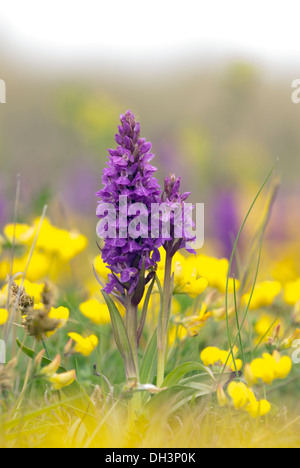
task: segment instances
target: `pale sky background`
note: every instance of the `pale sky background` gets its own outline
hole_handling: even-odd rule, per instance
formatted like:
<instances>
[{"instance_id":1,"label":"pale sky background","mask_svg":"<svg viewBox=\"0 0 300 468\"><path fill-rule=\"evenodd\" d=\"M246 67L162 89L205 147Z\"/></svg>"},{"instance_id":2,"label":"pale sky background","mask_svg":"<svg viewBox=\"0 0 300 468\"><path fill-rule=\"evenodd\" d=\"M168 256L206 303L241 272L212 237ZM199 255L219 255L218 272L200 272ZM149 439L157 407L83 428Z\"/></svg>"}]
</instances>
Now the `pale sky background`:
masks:
<instances>
[{"instance_id":1,"label":"pale sky background","mask_svg":"<svg viewBox=\"0 0 300 468\"><path fill-rule=\"evenodd\" d=\"M31 59L46 63L59 62L66 64L83 59L91 60L95 57L102 57L121 63L132 63L137 69L147 64L160 67L183 57L193 58L195 53L211 60L214 56L224 57L229 56L252 59L266 66L281 65L300 66L300 0L271 1L267 0L184 0L153 0L149 1L137 0L50 0L9 0L0 4L0 42L21 61Z\"/></svg>"}]
</instances>

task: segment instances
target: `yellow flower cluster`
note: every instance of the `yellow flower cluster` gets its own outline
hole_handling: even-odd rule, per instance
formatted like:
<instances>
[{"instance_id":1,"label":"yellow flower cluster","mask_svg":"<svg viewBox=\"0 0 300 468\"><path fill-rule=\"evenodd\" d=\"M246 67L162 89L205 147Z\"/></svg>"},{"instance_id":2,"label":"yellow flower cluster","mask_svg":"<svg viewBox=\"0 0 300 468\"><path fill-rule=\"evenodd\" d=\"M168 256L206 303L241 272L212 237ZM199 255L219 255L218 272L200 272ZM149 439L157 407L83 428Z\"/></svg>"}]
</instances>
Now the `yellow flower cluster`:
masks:
<instances>
[{"instance_id":1,"label":"yellow flower cluster","mask_svg":"<svg viewBox=\"0 0 300 468\"><path fill-rule=\"evenodd\" d=\"M27 272L26 279L34 282L46 276L51 274L55 277L62 266L66 264L73 258L83 251L87 246L88 242L85 236L76 231L68 231L52 225L47 218L43 220L40 231L37 238L36 247L31 258ZM21 256L17 256L14 260L12 271L13 275L20 272L24 272L28 261L29 249L32 244L37 232L40 221L39 217L33 221L32 225L22 224L9 224L5 226L3 231L4 237L1 238L2 244L6 242L12 243L14 238L15 245L24 247L21 250ZM3 259L0 263L0 279L5 280L11 269L11 264L10 259Z\"/></svg>"},{"instance_id":2,"label":"yellow flower cluster","mask_svg":"<svg viewBox=\"0 0 300 468\"><path fill-rule=\"evenodd\" d=\"M183 256L179 251L174 255L173 264L175 289L175 293L184 293L193 298L198 297L208 286L215 289L224 294L226 290L227 278L229 266L229 261L226 259L219 259L214 257L203 255L191 255L187 257ZM161 247L160 251L161 257L161 261L158 266L157 274L160 281L163 285L164 276L165 256L165 251ZM233 279L229 277L228 286L228 292L232 293L234 289ZM239 280L234 283L237 291L240 286Z\"/></svg>"},{"instance_id":3,"label":"yellow flower cluster","mask_svg":"<svg viewBox=\"0 0 300 468\"><path fill-rule=\"evenodd\" d=\"M188 257L184 257L179 251L174 256L173 263L175 287L175 292L183 292L194 298L198 297L207 287L208 283L207 279L198 273L197 268L197 257L192 256ZM157 275L162 285L164 280L165 260L166 255L165 251L162 247L160 250L161 257L161 261L158 265Z\"/></svg>"}]
</instances>

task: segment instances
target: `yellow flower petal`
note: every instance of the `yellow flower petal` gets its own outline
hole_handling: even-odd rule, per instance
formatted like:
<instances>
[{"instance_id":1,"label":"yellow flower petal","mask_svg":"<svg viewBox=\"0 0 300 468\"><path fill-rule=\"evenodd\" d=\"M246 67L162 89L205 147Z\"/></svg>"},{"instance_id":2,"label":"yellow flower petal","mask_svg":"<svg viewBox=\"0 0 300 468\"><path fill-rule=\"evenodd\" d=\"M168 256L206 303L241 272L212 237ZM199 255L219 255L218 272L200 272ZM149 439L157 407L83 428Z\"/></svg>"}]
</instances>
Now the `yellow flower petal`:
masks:
<instances>
[{"instance_id":1,"label":"yellow flower petal","mask_svg":"<svg viewBox=\"0 0 300 468\"><path fill-rule=\"evenodd\" d=\"M0 326L6 323L6 322L8 318L8 311L6 309L2 308L0 308Z\"/></svg>"},{"instance_id":2,"label":"yellow flower petal","mask_svg":"<svg viewBox=\"0 0 300 468\"><path fill-rule=\"evenodd\" d=\"M60 374L55 374L50 377L49 380L51 382L53 389L58 390L72 384L76 378L76 374L75 370L73 370Z\"/></svg>"},{"instance_id":3,"label":"yellow flower petal","mask_svg":"<svg viewBox=\"0 0 300 468\"><path fill-rule=\"evenodd\" d=\"M110 322L110 315L108 307L105 303L101 303L96 299L92 299L80 304L79 309L82 314L88 318L97 325L104 325Z\"/></svg>"},{"instance_id":4,"label":"yellow flower petal","mask_svg":"<svg viewBox=\"0 0 300 468\"><path fill-rule=\"evenodd\" d=\"M67 335L76 343L75 347L75 351L85 356L89 356L94 350L97 346L98 344L98 340L97 336L93 335L87 336L89 337L84 338L80 335L78 333L72 332Z\"/></svg>"}]
</instances>

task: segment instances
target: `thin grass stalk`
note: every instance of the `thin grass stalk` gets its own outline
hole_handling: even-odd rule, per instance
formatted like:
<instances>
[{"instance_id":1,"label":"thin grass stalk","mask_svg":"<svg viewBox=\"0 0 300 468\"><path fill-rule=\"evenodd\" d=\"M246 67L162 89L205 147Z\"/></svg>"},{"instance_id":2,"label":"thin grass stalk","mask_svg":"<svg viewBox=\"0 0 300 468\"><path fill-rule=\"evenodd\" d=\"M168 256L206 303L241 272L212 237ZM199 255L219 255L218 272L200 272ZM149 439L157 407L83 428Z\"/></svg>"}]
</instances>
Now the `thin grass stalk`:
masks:
<instances>
[{"instance_id":1,"label":"thin grass stalk","mask_svg":"<svg viewBox=\"0 0 300 468\"><path fill-rule=\"evenodd\" d=\"M234 364L236 370L236 365L233 350L234 345L232 345L230 329L229 323L228 302L228 294L229 282L230 274L238 243L243 230L246 223L255 204L263 189L267 183L277 164L277 160L276 162L268 174L255 197L245 217L241 227L238 233L233 249L229 263L228 272L226 281L225 300L226 325L228 339L230 350L226 364L224 366L224 370L226 366L231 354ZM243 321L244 322L247 316L248 311L253 294L255 288L253 288L249 303ZM260 250L258 265L259 265L261 253L261 247ZM258 269L256 272L256 276L257 278ZM237 336L235 341L236 343ZM242 324L241 327L244 325ZM261 242L262 245L262 239Z\"/></svg>"},{"instance_id":2,"label":"thin grass stalk","mask_svg":"<svg viewBox=\"0 0 300 468\"><path fill-rule=\"evenodd\" d=\"M164 380L165 372L166 351L167 345L167 335L169 323L169 314L171 298L172 290L171 292L172 276L172 256L166 252L166 258L164 279L162 303L162 307L160 319L158 325L158 353L157 376L157 386L160 388Z\"/></svg>"},{"instance_id":3,"label":"thin grass stalk","mask_svg":"<svg viewBox=\"0 0 300 468\"><path fill-rule=\"evenodd\" d=\"M4 337L4 341L7 342L7 341L14 319L17 308L21 294L22 289L27 273L33 253L35 248L40 230L46 214L47 209L47 205L45 205L43 209L42 215L31 247L25 269L23 273L21 282L15 302L10 317L7 328L6 328Z\"/></svg>"}]
</instances>

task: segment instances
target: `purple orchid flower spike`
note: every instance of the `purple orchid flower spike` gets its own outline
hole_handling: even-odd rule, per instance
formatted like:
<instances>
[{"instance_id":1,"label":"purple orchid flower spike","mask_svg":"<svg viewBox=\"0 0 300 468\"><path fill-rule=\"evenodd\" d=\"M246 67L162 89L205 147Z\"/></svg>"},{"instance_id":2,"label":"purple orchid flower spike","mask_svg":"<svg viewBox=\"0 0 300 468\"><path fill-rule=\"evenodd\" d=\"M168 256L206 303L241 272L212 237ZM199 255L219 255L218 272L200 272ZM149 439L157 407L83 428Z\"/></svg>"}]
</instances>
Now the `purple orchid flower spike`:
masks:
<instances>
[{"instance_id":1,"label":"purple orchid flower spike","mask_svg":"<svg viewBox=\"0 0 300 468\"><path fill-rule=\"evenodd\" d=\"M172 258L178 250L185 249L190 253L197 253L189 247L189 243L194 242L195 236L190 235L190 229L195 227L195 226L190 215L193 208L193 206L186 205L185 202L191 193L191 192L180 193L181 177L176 177L175 174L170 174L170 176L166 177L164 185L164 190L162 194L162 201L171 207L176 205L181 207L181 209L177 215L175 213L171 215L170 222L170 238L165 241L164 246L168 256L169 254ZM182 226L182 237L175 236L175 226L179 224Z\"/></svg>"},{"instance_id":2,"label":"purple orchid flower spike","mask_svg":"<svg viewBox=\"0 0 300 468\"><path fill-rule=\"evenodd\" d=\"M120 210L119 201L121 196L126 196L128 213L132 204L140 203L144 205L150 214L152 203L160 203L161 188L154 175L157 169L149 163L154 156L150 151L152 145L143 138L140 138L140 124L136 122L134 114L130 110L120 116L121 125L117 126L119 131L115 137L118 148L108 150L110 156L108 166L104 169L102 180L105 187L96 194L101 198L101 202L113 204L118 214ZM151 239L150 216L149 219L149 226L144 226L140 238L119 238L119 229L117 228L116 238L106 238L102 252L103 261L108 264L111 271L105 290L108 293L116 291L122 294L126 293L134 297L138 285L143 263L146 272L154 271L159 257L158 249L161 244L161 239ZM143 290L139 292L133 301L142 300ZM132 218L126 214L128 227ZM97 211L98 217L103 217L98 209ZM97 232L100 236L104 232ZM145 282L150 279L146 277Z\"/></svg>"},{"instance_id":3,"label":"purple orchid flower spike","mask_svg":"<svg viewBox=\"0 0 300 468\"><path fill-rule=\"evenodd\" d=\"M109 309L116 343L124 361L127 379L134 382L139 381L138 345L145 321L147 311L138 319L138 306L144 294L146 284L152 280L147 294L151 293L154 282L155 273L160 256L158 248L162 245L161 239L151 237L151 210L152 204L161 204L161 189L154 175L157 169L149 163L154 156L151 152L151 143L140 137L140 126L131 110L120 116L120 123L115 139L118 146L114 149L109 149L109 160L106 167L103 171L102 181L105 186L96 194L101 198L97 210L97 215L100 219L97 229L99 237L104 238L104 245L102 249L102 259L108 266L111 272L108 276L108 282L102 292ZM126 314L124 323L110 296L120 298L126 309ZM136 224L136 206L142 212L144 222ZM115 220L113 235L106 235L108 230ZM137 408L139 395L136 395L131 404ZM108 206L112 209L112 215L107 216ZM133 225L134 234L130 230ZM125 207L122 205L125 198Z\"/></svg>"}]
</instances>

